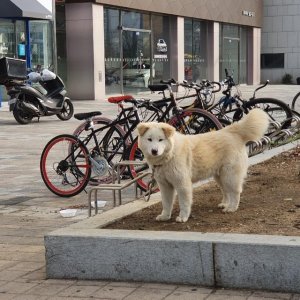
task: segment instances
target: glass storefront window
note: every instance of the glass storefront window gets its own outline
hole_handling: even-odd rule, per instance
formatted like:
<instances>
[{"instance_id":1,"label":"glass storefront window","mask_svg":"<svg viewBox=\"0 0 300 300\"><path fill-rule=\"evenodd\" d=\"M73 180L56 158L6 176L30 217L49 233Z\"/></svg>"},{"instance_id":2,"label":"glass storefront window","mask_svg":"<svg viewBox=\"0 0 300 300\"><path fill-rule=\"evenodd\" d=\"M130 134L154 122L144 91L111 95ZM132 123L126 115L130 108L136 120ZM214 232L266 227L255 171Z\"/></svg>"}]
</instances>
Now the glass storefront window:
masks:
<instances>
[{"instance_id":1,"label":"glass storefront window","mask_svg":"<svg viewBox=\"0 0 300 300\"><path fill-rule=\"evenodd\" d=\"M15 27L15 22L10 20L4 20L0 19L0 57L5 57L3 56L12 57L16 57L16 48Z\"/></svg>"},{"instance_id":2,"label":"glass storefront window","mask_svg":"<svg viewBox=\"0 0 300 300\"><path fill-rule=\"evenodd\" d=\"M121 93L120 74L121 67L120 46L120 30L118 29L119 23L119 16L120 10L104 8L104 21L105 53L105 76L106 94L115 94Z\"/></svg>"},{"instance_id":3,"label":"glass storefront window","mask_svg":"<svg viewBox=\"0 0 300 300\"><path fill-rule=\"evenodd\" d=\"M189 81L199 82L203 79L207 78L207 39L208 23L203 21L196 20L190 19L185 19L184 24L184 47L185 75L185 79Z\"/></svg>"},{"instance_id":4,"label":"glass storefront window","mask_svg":"<svg viewBox=\"0 0 300 300\"><path fill-rule=\"evenodd\" d=\"M131 11L126 11L110 8L104 8L105 66L105 74L106 94L133 93L148 90L148 84L158 82L162 79L170 78L170 67L168 50L170 25L169 22L169 17L165 16L148 14Z\"/></svg>"},{"instance_id":5,"label":"glass storefront window","mask_svg":"<svg viewBox=\"0 0 300 300\"><path fill-rule=\"evenodd\" d=\"M150 14L146 14L132 11L122 11L121 14L122 22L122 26L126 27L126 28L145 29L150 29Z\"/></svg>"},{"instance_id":6,"label":"glass storefront window","mask_svg":"<svg viewBox=\"0 0 300 300\"><path fill-rule=\"evenodd\" d=\"M170 76L170 48L169 25L170 27L169 21L169 17L165 16L157 15L152 15L152 27L153 49L153 82L158 83L162 80L167 80Z\"/></svg>"},{"instance_id":7,"label":"glass storefront window","mask_svg":"<svg viewBox=\"0 0 300 300\"><path fill-rule=\"evenodd\" d=\"M31 59L31 64L32 68L36 68L39 64L43 68L48 68L53 69L53 44L52 27L52 23L49 21L29 21L30 35Z\"/></svg>"}]
</instances>

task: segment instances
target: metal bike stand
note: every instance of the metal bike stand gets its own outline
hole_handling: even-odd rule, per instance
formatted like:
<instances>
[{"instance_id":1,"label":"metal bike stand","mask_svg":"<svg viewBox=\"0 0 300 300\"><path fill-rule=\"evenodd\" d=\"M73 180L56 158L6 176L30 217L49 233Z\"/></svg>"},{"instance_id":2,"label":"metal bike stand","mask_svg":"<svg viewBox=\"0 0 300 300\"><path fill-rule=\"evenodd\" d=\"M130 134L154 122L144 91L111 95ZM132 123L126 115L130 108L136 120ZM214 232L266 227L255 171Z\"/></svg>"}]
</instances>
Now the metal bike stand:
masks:
<instances>
[{"instance_id":1,"label":"metal bike stand","mask_svg":"<svg viewBox=\"0 0 300 300\"><path fill-rule=\"evenodd\" d=\"M91 217L91 209L92 211L91 201L95 201L95 215L98 214L97 197L99 190L111 190L113 194L113 206L116 207L116 190L118 193L118 205L121 205L122 203L121 191L126 188L134 184L135 186L135 198L138 199L138 192L137 181L144 177L153 174L149 171L139 175L133 179L121 184L121 180L120 167L123 166L130 166L134 165L139 166L146 165L146 162L127 161L123 161L116 164L113 169L112 176L112 183L108 184L100 184L99 186L91 188L88 193L88 216ZM117 183L114 182L116 181L115 174L115 169L117 174ZM94 200L92 200L92 196L94 196Z\"/></svg>"}]
</instances>

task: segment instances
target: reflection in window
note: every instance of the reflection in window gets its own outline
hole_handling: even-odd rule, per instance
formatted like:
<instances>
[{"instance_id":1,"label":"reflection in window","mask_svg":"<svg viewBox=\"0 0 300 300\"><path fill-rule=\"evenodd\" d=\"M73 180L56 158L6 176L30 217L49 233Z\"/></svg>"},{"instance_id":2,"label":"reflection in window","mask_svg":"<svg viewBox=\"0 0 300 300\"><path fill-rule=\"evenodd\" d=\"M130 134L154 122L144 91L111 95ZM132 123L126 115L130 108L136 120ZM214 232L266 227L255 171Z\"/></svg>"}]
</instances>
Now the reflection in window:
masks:
<instances>
[{"instance_id":1,"label":"reflection in window","mask_svg":"<svg viewBox=\"0 0 300 300\"><path fill-rule=\"evenodd\" d=\"M9 57L16 57L16 52L15 33L15 26L13 21L7 20L1 20L0 18L0 57L6 56Z\"/></svg>"},{"instance_id":2,"label":"reflection in window","mask_svg":"<svg viewBox=\"0 0 300 300\"><path fill-rule=\"evenodd\" d=\"M31 64L32 68L36 68L39 64L44 68L53 68L53 48L52 25L50 21L30 21L30 35L31 57Z\"/></svg>"},{"instance_id":3,"label":"reflection in window","mask_svg":"<svg viewBox=\"0 0 300 300\"><path fill-rule=\"evenodd\" d=\"M119 10L104 8L104 27L105 49L105 76L106 94L121 93L120 76L121 63L120 52L120 32L118 28L119 24Z\"/></svg>"},{"instance_id":4,"label":"reflection in window","mask_svg":"<svg viewBox=\"0 0 300 300\"><path fill-rule=\"evenodd\" d=\"M207 77L207 36L208 24L207 22L190 19L185 19L184 24L184 45L185 77L186 80L191 81L198 82Z\"/></svg>"},{"instance_id":5,"label":"reflection in window","mask_svg":"<svg viewBox=\"0 0 300 300\"><path fill-rule=\"evenodd\" d=\"M230 25L224 24L220 26L220 78L224 80L225 74L225 67L234 78L237 83L247 83L247 50L248 46L247 42L248 38L248 28L235 25Z\"/></svg>"},{"instance_id":6,"label":"reflection in window","mask_svg":"<svg viewBox=\"0 0 300 300\"><path fill-rule=\"evenodd\" d=\"M145 14L137 12L131 11L122 11L122 26L129 28L144 29L150 29L150 14Z\"/></svg>"},{"instance_id":7,"label":"reflection in window","mask_svg":"<svg viewBox=\"0 0 300 300\"><path fill-rule=\"evenodd\" d=\"M165 80L170 78L170 47L169 28L170 24L169 23L169 17L165 16L157 15L152 15L152 28L153 50L153 67L155 71L153 75L154 75L153 82L158 84L161 80Z\"/></svg>"}]
</instances>

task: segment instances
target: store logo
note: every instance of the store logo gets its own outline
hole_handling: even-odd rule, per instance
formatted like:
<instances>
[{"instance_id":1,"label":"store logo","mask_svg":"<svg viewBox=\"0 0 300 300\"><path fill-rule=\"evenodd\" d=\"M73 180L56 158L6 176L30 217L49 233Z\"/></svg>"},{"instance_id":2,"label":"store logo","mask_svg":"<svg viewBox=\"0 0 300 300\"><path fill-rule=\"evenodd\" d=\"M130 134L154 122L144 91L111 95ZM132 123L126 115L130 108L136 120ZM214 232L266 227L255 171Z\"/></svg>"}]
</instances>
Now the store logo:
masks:
<instances>
[{"instance_id":1,"label":"store logo","mask_svg":"<svg viewBox=\"0 0 300 300\"><path fill-rule=\"evenodd\" d=\"M243 10L242 13L242 15L250 17L255 17L255 12L247 11L248 10Z\"/></svg>"}]
</instances>

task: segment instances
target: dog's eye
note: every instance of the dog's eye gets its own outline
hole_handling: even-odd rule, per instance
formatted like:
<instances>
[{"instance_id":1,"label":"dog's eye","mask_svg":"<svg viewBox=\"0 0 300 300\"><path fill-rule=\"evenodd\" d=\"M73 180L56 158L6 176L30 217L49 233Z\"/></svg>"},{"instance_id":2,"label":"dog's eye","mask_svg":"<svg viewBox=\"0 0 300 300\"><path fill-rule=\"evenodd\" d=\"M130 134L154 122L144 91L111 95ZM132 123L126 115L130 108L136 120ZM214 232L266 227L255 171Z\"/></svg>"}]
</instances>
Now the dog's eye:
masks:
<instances>
[{"instance_id":1,"label":"dog's eye","mask_svg":"<svg viewBox=\"0 0 300 300\"><path fill-rule=\"evenodd\" d=\"M148 138L148 141L152 142L152 138Z\"/></svg>"},{"instance_id":2,"label":"dog's eye","mask_svg":"<svg viewBox=\"0 0 300 300\"><path fill-rule=\"evenodd\" d=\"M159 139L159 142L162 142L163 140L164 139Z\"/></svg>"}]
</instances>

